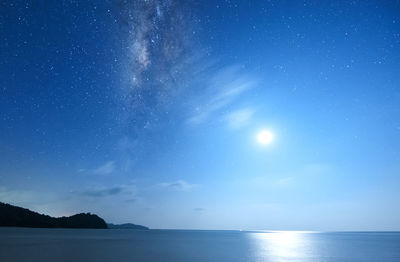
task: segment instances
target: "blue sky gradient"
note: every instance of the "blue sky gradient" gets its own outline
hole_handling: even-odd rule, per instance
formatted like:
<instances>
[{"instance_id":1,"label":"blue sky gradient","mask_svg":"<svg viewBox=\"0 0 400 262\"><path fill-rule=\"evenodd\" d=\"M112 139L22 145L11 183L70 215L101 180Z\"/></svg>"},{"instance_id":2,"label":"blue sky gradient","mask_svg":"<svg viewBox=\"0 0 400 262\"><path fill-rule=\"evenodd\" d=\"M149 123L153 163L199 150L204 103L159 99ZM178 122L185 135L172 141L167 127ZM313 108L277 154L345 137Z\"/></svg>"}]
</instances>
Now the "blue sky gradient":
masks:
<instances>
[{"instance_id":1,"label":"blue sky gradient","mask_svg":"<svg viewBox=\"0 0 400 262\"><path fill-rule=\"evenodd\" d=\"M132 222L160 228L307 230L400 230L400 30L400 1L201 1L197 2L148 0L144 1L55 1L51 2L1 1L0 17L0 200L57 216L89 211L98 214L113 223ZM275 135L270 145L259 145L256 135L265 128Z\"/></svg>"}]
</instances>

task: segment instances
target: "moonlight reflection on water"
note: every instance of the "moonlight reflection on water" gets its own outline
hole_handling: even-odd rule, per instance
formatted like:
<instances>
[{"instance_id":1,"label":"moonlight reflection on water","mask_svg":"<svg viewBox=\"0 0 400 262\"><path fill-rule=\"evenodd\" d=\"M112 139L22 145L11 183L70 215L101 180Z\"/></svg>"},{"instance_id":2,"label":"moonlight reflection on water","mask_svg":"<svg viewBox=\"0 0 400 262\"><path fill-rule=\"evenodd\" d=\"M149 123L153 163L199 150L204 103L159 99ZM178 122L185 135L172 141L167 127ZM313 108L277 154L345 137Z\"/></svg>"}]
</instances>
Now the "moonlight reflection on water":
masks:
<instances>
[{"instance_id":1,"label":"moonlight reflection on water","mask_svg":"<svg viewBox=\"0 0 400 262\"><path fill-rule=\"evenodd\" d=\"M254 241L255 249L255 256L259 259L265 258L267 257L272 259L272 261L286 261L299 258L306 259L311 257L316 250L313 245L308 236L310 232L296 231L276 231L272 232L259 232L249 234Z\"/></svg>"}]
</instances>

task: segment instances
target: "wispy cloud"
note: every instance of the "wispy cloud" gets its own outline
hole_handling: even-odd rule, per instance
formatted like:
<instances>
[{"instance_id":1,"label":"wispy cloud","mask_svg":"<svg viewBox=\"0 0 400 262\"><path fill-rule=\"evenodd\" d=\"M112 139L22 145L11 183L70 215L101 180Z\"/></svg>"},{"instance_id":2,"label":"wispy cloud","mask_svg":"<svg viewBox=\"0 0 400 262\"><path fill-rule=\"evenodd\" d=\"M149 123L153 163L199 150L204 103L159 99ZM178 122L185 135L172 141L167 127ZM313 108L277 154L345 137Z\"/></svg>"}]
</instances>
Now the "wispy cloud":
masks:
<instances>
[{"instance_id":1,"label":"wispy cloud","mask_svg":"<svg viewBox=\"0 0 400 262\"><path fill-rule=\"evenodd\" d=\"M193 124L200 124L209 119L215 113L231 104L236 100L246 91L253 87L256 81L248 75L241 73L238 66L230 66L222 69L211 78L206 88L207 91L203 98L195 108L187 120L188 123Z\"/></svg>"},{"instance_id":2,"label":"wispy cloud","mask_svg":"<svg viewBox=\"0 0 400 262\"><path fill-rule=\"evenodd\" d=\"M294 177L290 176L288 177L280 178L275 180L274 183L274 185L279 186L288 186L292 184L293 182L294 184Z\"/></svg>"},{"instance_id":3,"label":"wispy cloud","mask_svg":"<svg viewBox=\"0 0 400 262\"><path fill-rule=\"evenodd\" d=\"M123 184L119 185L115 185L102 187L95 187L87 188L83 190L72 192L73 193L77 193L78 195L97 198L100 197L105 197L121 195L125 195L127 199L126 201L130 200L135 199L136 190L136 186L132 184Z\"/></svg>"},{"instance_id":4,"label":"wispy cloud","mask_svg":"<svg viewBox=\"0 0 400 262\"><path fill-rule=\"evenodd\" d=\"M137 147L141 144L147 134L164 124L169 120L167 124L178 124L185 123L197 125L213 119L219 113L222 121L226 112L222 112L241 97L244 93L255 85L256 81L254 77L245 73L245 69L237 65L217 65L218 57L210 58L208 47L203 47L197 37L197 26L195 13L187 12L192 6L190 1L168 0L170 1L153 0L149 1L118 1L116 20L120 23L126 52L121 61L122 72L120 90L121 97L119 120L132 137L136 138ZM185 112L185 115L176 115L170 112ZM137 150L125 154L136 154ZM128 142L127 149L131 146Z\"/></svg>"},{"instance_id":5,"label":"wispy cloud","mask_svg":"<svg viewBox=\"0 0 400 262\"><path fill-rule=\"evenodd\" d=\"M195 184L191 184L183 180L176 180L178 181L160 183L159 186L164 187L162 188L167 188L180 191L187 191L192 189L199 185Z\"/></svg>"},{"instance_id":6,"label":"wispy cloud","mask_svg":"<svg viewBox=\"0 0 400 262\"><path fill-rule=\"evenodd\" d=\"M136 198L129 198L131 199L126 199L125 202L129 203L133 203L137 202L138 199Z\"/></svg>"},{"instance_id":7,"label":"wispy cloud","mask_svg":"<svg viewBox=\"0 0 400 262\"><path fill-rule=\"evenodd\" d=\"M239 110L233 111L226 115L225 119L229 127L233 129L239 129L247 125L250 121L255 111L252 109L248 108L244 108Z\"/></svg>"},{"instance_id":8,"label":"wispy cloud","mask_svg":"<svg viewBox=\"0 0 400 262\"><path fill-rule=\"evenodd\" d=\"M94 175L95 174L99 174L102 175L109 174L114 172L116 168L115 163L114 161L108 161L97 168L93 170Z\"/></svg>"},{"instance_id":9,"label":"wispy cloud","mask_svg":"<svg viewBox=\"0 0 400 262\"><path fill-rule=\"evenodd\" d=\"M120 186L113 186L115 187L106 188L88 189L81 192L82 195L93 197L103 197L108 196L117 195L123 192L124 190L124 188Z\"/></svg>"}]
</instances>

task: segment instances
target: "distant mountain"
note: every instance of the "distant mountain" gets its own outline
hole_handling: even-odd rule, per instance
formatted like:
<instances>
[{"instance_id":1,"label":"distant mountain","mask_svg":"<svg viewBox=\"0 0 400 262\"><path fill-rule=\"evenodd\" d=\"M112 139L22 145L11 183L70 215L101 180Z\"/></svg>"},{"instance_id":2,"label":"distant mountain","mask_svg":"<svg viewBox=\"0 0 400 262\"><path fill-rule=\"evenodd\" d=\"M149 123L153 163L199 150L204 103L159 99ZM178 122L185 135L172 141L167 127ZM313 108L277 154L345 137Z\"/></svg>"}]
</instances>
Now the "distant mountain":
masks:
<instances>
[{"instance_id":1,"label":"distant mountain","mask_svg":"<svg viewBox=\"0 0 400 262\"><path fill-rule=\"evenodd\" d=\"M144 226L133 224L132 223L118 224L117 225L115 224L108 223L107 225L109 229L126 229L143 230L149 230L149 228Z\"/></svg>"},{"instance_id":2,"label":"distant mountain","mask_svg":"<svg viewBox=\"0 0 400 262\"><path fill-rule=\"evenodd\" d=\"M17 227L24 227L47 228L91 228L104 229L108 228L106 222L101 218L94 214L86 213L77 214L69 217L62 217L56 218L34 212L27 209L0 202L0 226Z\"/></svg>"}]
</instances>

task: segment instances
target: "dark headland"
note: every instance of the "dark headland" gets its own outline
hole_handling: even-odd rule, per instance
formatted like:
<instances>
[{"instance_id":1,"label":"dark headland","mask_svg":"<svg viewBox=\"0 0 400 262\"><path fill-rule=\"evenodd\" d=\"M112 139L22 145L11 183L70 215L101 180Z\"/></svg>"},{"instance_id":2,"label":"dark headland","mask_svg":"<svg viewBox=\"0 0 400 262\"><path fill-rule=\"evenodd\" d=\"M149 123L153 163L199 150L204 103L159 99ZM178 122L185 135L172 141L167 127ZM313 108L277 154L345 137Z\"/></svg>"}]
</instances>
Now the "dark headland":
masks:
<instances>
[{"instance_id":1,"label":"dark headland","mask_svg":"<svg viewBox=\"0 0 400 262\"><path fill-rule=\"evenodd\" d=\"M100 217L94 214L86 213L82 213L66 217L53 217L45 215L23 208L0 202L0 226L7 227L19 227L42 228L79 228L102 229L113 228L124 229L128 228L133 229L145 230L149 228L143 226L131 224L124 224L120 225L108 224Z\"/></svg>"}]
</instances>

